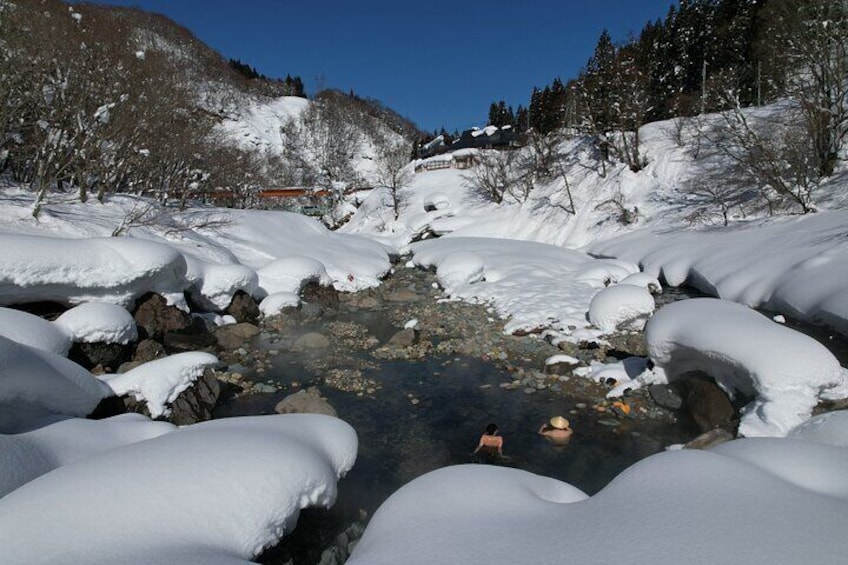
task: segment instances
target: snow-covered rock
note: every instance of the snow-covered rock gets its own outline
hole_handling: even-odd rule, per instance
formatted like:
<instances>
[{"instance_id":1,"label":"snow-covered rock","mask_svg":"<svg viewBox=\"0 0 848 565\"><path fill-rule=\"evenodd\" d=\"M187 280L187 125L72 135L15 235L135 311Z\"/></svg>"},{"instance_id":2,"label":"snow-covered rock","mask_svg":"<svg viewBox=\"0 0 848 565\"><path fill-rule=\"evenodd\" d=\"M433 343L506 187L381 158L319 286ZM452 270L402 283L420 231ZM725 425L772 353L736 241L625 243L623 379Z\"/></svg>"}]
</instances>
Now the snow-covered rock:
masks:
<instances>
[{"instance_id":1,"label":"snow-covered rock","mask_svg":"<svg viewBox=\"0 0 848 565\"><path fill-rule=\"evenodd\" d=\"M618 284L606 288L597 293L592 299L589 305L588 316L589 321L604 333L611 333L617 330L630 330L639 331L643 329L648 319L655 309L654 299L646 287L627 284Z\"/></svg>"},{"instance_id":2,"label":"snow-covered rock","mask_svg":"<svg viewBox=\"0 0 848 565\"><path fill-rule=\"evenodd\" d=\"M15 433L28 430L58 419L85 416L92 412L100 400L112 394L111 389L82 367L57 354L28 346L0 336L0 433Z\"/></svg>"},{"instance_id":3,"label":"snow-covered rock","mask_svg":"<svg viewBox=\"0 0 848 565\"><path fill-rule=\"evenodd\" d=\"M272 316L280 313L283 309L291 307L297 307L300 303L300 298L297 294L289 292L275 292L265 297L258 306L263 316Z\"/></svg>"},{"instance_id":4,"label":"snow-covered rock","mask_svg":"<svg viewBox=\"0 0 848 565\"><path fill-rule=\"evenodd\" d=\"M100 378L119 396L131 394L137 401L146 401L147 408L153 418L168 414L170 404L197 379L201 376L206 368L216 365L218 361L214 355L201 352L187 352L173 355L145 363L126 372L119 374L101 375Z\"/></svg>"},{"instance_id":5,"label":"snow-covered rock","mask_svg":"<svg viewBox=\"0 0 848 565\"><path fill-rule=\"evenodd\" d=\"M258 270L258 287L262 297L278 293L286 293L298 295L305 284L309 282L316 282L325 286L330 286L333 282L327 273L323 264L317 260L302 256L287 256L273 261Z\"/></svg>"},{"instance_id":6,"label":"snow-covered rock","mask_svg":"<svg viewBox=\"0 0 848 565\"><path fill-rule=\"evenodd\" d=\"M69 309L55 320L54 324L70 336L75 343L95 343L126 344L137 339L138 335L136 324L131 314L124 308L114 304L102 302L88 302Z\"/></svg>"},{"instance_id":7,"label":"snow-covered rock","mask_svg":"<svg viewBox=\"0 0 848 565\"><path fill-rule=\"evenodd\" d=\"M813 408L822 396L848 396L848 380L837 359L820 343L805 335L775 323L768 318L742 305L722 300L703 298L674 303L664 307L653 316L646 327L646 338L649 354L657 367L651 374L651 379L672 380L692 371L702 371L711 376L728 393L756 397L743 409L739 432L743 436L785 436L791 429L810 417Z\"/></svg>"},{"instance_id":8,"label":"snow-covered rock","mask_svg":"<svg viewBox=\"0 0 848 565\"><path fill-rule=\"evenodd\" d=\"M19 343L54 353L61 356L67 356L72 344L72 339L68 332L64 331L53 323L29 313L13 309L0 307L0 335Z\"/></svg>"}]
</instances>

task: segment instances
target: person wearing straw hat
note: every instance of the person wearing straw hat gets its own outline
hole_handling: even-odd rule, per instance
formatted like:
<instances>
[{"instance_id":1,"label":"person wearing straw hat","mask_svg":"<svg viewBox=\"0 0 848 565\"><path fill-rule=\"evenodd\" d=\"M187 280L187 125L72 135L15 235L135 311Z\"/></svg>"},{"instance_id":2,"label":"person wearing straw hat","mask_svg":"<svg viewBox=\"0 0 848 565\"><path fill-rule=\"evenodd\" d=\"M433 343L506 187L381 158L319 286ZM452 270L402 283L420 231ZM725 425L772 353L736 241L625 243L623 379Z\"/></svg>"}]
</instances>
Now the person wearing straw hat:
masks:
<instances>
[{"instance_id":1,"label":"person wearing straw hat","mask_svg":"<svg viewBox=\"0 0 848 565\"><path fill-rule=\"evenodd\" d=\"M538 430L538 434L544 436L547 440L556 445L564 445L569 441L573 433L568 420L561 416L556 416L551 418L549 422L542 425Z\"/></svg>"}]
</instances>

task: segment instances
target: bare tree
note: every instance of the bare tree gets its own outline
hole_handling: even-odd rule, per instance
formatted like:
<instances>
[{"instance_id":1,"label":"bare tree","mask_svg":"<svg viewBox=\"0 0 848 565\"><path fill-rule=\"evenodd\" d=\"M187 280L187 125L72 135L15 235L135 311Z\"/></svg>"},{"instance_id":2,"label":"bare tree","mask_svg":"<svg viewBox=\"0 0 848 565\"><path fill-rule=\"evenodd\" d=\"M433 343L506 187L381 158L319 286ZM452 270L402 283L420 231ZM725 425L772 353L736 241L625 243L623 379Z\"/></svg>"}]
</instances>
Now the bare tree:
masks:
<instances>
[{"instance_id":1,"label":"bare tree","mask_svg":"<svg viewBox=\"0 0 848 565\"><path fill-rule=\"evenodd\" d=\"M494 202L498 204L502 203L505 196L516 181L516 171L514 165L515 152L511 151L484 150L479 152L476 158L477 162L472 168L470 173L464 177L469 185L480 193L487 196Z\"/></svg>"},{"instance_id":2,"label":"bare tree","mask_svg":"<svg viewBox=\"0 0 848 565\"><path fill-rule=\"evenodd\" d=\"M410 184L413 176L409 166L410 149L405 143L387 142L380 148L377 160L377 181L378 185L388 190L391 198L395 221L399 216L400 200L399 191Z\"/></svg>"}]
</instances>

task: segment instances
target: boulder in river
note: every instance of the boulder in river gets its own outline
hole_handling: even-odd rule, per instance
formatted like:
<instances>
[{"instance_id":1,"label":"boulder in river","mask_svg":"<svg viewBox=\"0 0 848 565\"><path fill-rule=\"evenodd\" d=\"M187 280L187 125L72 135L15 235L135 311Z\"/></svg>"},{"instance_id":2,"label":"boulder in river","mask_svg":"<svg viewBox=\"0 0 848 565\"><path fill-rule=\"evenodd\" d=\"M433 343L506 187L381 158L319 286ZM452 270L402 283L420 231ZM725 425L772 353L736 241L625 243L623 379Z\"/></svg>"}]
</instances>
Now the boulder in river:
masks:
<instances>
[{"instance_id":1,"label":"boulder in river","mask_svg":"<svg viewBox=\"0 0 848 565\"><path fill-rule=\"evenodd\" d=\"M226 351L238 349L251 339L260 333L259 328L251 323L240 323L227 325L217 328L214 334L219 348Z\"/></svg>"},{"instance_id":2,"label":"boulder in river","mask_svg":"<svg viewBox=\"0 0 848 565\"><path fill-rule=\"evenodd\" d=\"M686 380L686 405L693 419L701 431L705 432L717 428L721 428L734 432L737 424L737 414L729 398L712 379L695 377Z\"/></svg>"},{"instance_id":3,"label":"boulder in river","mask_svg":"<svg viewBox=\"0 0 848 565\"><path fill-rule=\"evenodd\" d=\"M683 404L683 400L676 390L670 386L665 384L655 384L648 387L648 391L651 397L658 406L671 410L679 410Z\"/></svg>"},{"instance_id":4,"label":"boulder in river","mask_svg":"<svg viewBox=\"0 0 848 565\"><path fill-rule=\"evenodd\" d=\"M707 449L720 444L734 439L733 434L721 428L716 428L698 436L684 445L684 448L689 449Z\"/></svg>"},{"instance_id":5,"label":"boulder in river","mask_svg":"<svg viewBox=\"0 0 848 565\"><path fill-rule=\"evenodd\" d=\"M312 281L304 285L299 293L302 301L307 303L320 305L324 309L337 310L340 302L338 292L333 286L321 286L318 282Z\"/></svg>"},{"instance_id":6,"label":"boulder in river","mask_svg":"<svg viewBox=\"0 0 848 565\"><path fill-rule=\"evenodd\" d=\"M149 293L139 299L134 315L135 322L139 328L143 329L147 336L159 340L166 331L175 331L189 327L192 323L192 318L190 314L181 310L175 306L167 304L166 300L161 295Z\"/></svg>"},{"instance_id":7,"label":"boulder in river","mask_svg":"<svg viewBox=\"0 0 848 565\"><path fill-rule=\"evenodd\" d=\"M335 417L337 416L335 409L330 405L326 398L322 397L317 387L309 387L286 397L275 406L275 411L280 414L297 413L323 414Z\"/></svg>"},{"instance_id":8,"label":"boulder in river","mask_svg":"<svg viewBox=\"0 0 848 565\"><path fill-rule=\"evenodd\" d=\"M230 304L224 312L232 316L239 322L245 322L254 323L259 319L260 311L258 306L254 298L243 291L237 291L233 297Z\"/></svg>"},{"instance_id":9,"label":"boulder in river","mask_svg":"<svg viewBox=\"0 0 848 565\"><path fill-rule=\"evenodd\" d=\"M305 334L299 338L294 342L293 347L300 350L305 349L323 349L329 347L330 343L328 338L321 334L316 332L311 332L306 334Z\"/></svg>"},{"instance_id":10,"label":"boulder in river","mask_svg":"<svg viewBox=\"0 0 848 565\"><path fill-rule=\"evenodd\" d=\"M414 345L417 341L417 336L416 331L412 328L408 328L401 330L392 336L387 343L387 347L400 348L405 348Z\"/></svg>"}]
</instances>

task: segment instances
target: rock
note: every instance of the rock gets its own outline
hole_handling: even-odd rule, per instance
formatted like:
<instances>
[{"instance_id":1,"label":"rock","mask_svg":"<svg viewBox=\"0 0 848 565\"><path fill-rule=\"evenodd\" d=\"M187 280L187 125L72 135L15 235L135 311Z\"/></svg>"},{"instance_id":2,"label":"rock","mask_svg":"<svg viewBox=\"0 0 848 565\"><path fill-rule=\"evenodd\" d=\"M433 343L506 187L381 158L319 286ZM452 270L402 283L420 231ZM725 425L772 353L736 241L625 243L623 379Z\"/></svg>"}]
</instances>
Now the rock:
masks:
<instances>
[{"instance_id":1,"label":"rock","mask_svg":"<svg viewBox=\"0 0 848 565\"><path fill-rule=\"evenodd\" d=\"M151 339L145 339L138 343L134 354L132 357L132 361L140 364L166 356L166 352L164 346L160 343Z\"/></svg>"},{"instance_id":2,"label":"rock","mask_svg":"<svg viewBox=\"0 0 848 565\"><path fill-rule=\"evenodd\" d=\"M286 397L275 406L275 412L280 414L297 413L323 414L335 417L337 416L335 409L330 405L326 398L322 397L317 387L309 387Z\"/></svg>"},{"instance_id":3,"label":"rock","mask_svg":"<svg viewBox=\"0 0 848 565\"><path fill-rule=\"evenodd\" d=\"M648 391L652 399L659 406L671 410L678 410L683 404L683 400L676 390L668 385L658 384L648 386Z\"/></svg>"},{"instance_id":4,"label":"rock","mask_svg":"<svg viewBox=\"0 0 848 565\"><path fill-rule=\"evenodd\" d=\"M264 383L255 383L252 388L253 392L262 394L275 393L277 390L275 386Z\"/></svg>"},{"instance_id":5,"label":"rock","mask_svg":"<svg viewBox=\"0 0 848 565\"><path fill-rule=\"evenodd\" d=\"M329 347L330 343L328 338L321 334L316 332L311 332L306 334L305 334L296 340L293 345L293 349L323 349Z\"/></svg>"},{"instance_id":6,"label":"rock","mask_svg":"<svg viewBox=\"0 0 848 565\"><path fill-rule=\"evenodd\" d=\"M259 319L260 311L254 298L243 291L237 291L233 297L230 304L225 311L225 313L231 315L239 322L255 323Z\"/></svg>"},{"instance_id":7,"label":"rock","mask_svg":"<svg viewBox=\"0 0 848 565\"><path fill-rule=\"evenodd\" d=\"M215 346L217 342L216 337L211 333L203 320L199 318L194 318L192 323L189 327L179 330L165 332L163 336L163 343L165 350L169 353L176 353L203 350L209 349Z\"/></svg>"},{"instance_id":8,"label":"rock","mask_svg":"<svg viewBox=\"0 0 848 565\"><path fill-rule=\"evenodd\" d=\"M333 286L322 286L315 281L305 284L299 293L302 301L309 304L315 304L319 305L324 309L337 310L340 302L338 292Z\"/></svg>"},{"instance_id":9,"label":"rock","mask_svg":"<svg viewBox=\"0 0 848 565\"><path fill-rule=\"evenodd\" d=\"M225 350L235 350L242 346L251 339L261 333L258 327L249 323L239 323L219 327L216 330L214 336L220 349Z\"/></svg>"},{"instance_id":10,"label":"rock","mask_svg":"<svg viewBox=\"0 0 848 565\"><path fill-rule=\"evenodd\" d=\"M69 359L90 370L97 365L101 366L109 372L117 368L126 360L130 358L131 345L127 344L112 344L99 342L101 343L74 343L71 348L68 354Z\"/></svg>"},{"instance_id":11,"label":"rock","mask_svg":"<svg viewBox=\"0 0 848 565\"><path fill-rule=\"evenodd\" d=\"M209 420L212 418L212 411L216 404L220 393L220 386L212 370L207 368L201 377L192 383L190 387L180 393L176 399L169 405L170 411L168 416L163 419L180 426L187 425ZM128 411L149 415L145 401L139 402L130 396L122 397Z\"/></svg>"},{"instance_id":12,"label":"rock","mask_svg":"<svg viewBox=\"0 0 848 565\"><path fill-rule=\"evenodd\" d=\"M693 419L701 431L705 432L718 428L723 428L727 430L735 430L736 422L736 412L727 396L712 379L696 378L686 380L686 405Z\"/></svg>"},{"instance_id":13,"label":"rock","mask_svg":"<svg viewBox=\"0 0 848 565\"><path fill-rule=\"evenodd\" d=\"M407 328L398 332L387 341L387 346L397 348L405 348L414 345L417 341L417 336L415 330L411 328Z\"/></svg>"},{"instance_id":14,"label":"rock","mask_svg":"<svg viewBox=\"0 0 848 565\"><path fill-rule=\"evenodd\" d=\"M348 306L355 308L370 310L379 307L380 303L377 299L372 296L367 296L359 297L354 294L354 298L351 298L348 302Z\"/></svg>"},{"instance_id":15,"label":"rock","mask_svg":"<svg viewBox=\"0 0 848 565\"><path fill-rule=\"evenodd\" d=\"M402 288L389 293L383 298L388 302L403 302L401 303L415 302L419 301L421 297L416 293L409 289Z\"/></svg>"},{"instance_id":16,"label":"rock","mask_svg":"<svg viewBox=\"0 0 848 565\"><path fill-rule=\"evenodd\" d=\"M702 434L684 445L684 449L707 449L720 444L734 439L734 435L722 428L716 428Z\"/></svg>"},{"instance_id":17,"label":"rock","mask_svg":"<svg viewBox=\"0 0 848 565\"><path fill-rule=\"evenodd\" d=\"M163 297L157 294L148 293L139 299L134 315L137 326L149 337L156 339L161 337L167 331L175 331L189 327L192 323L192 318L189 313L183 311L172 305L168 305Z\"/></svg>"},{"instance_id":18,"label":"rock","mask_svg":"<svg viewBox=\"0 0 848 565\"><path fill-rule=\"evenodd\" d=\"M319 318L323 315L324 311L323 307L319 304L315 303L301 303L299 310L299 315L301 319L308 320L315 320Z\"/></svg>"}]
</instances>

